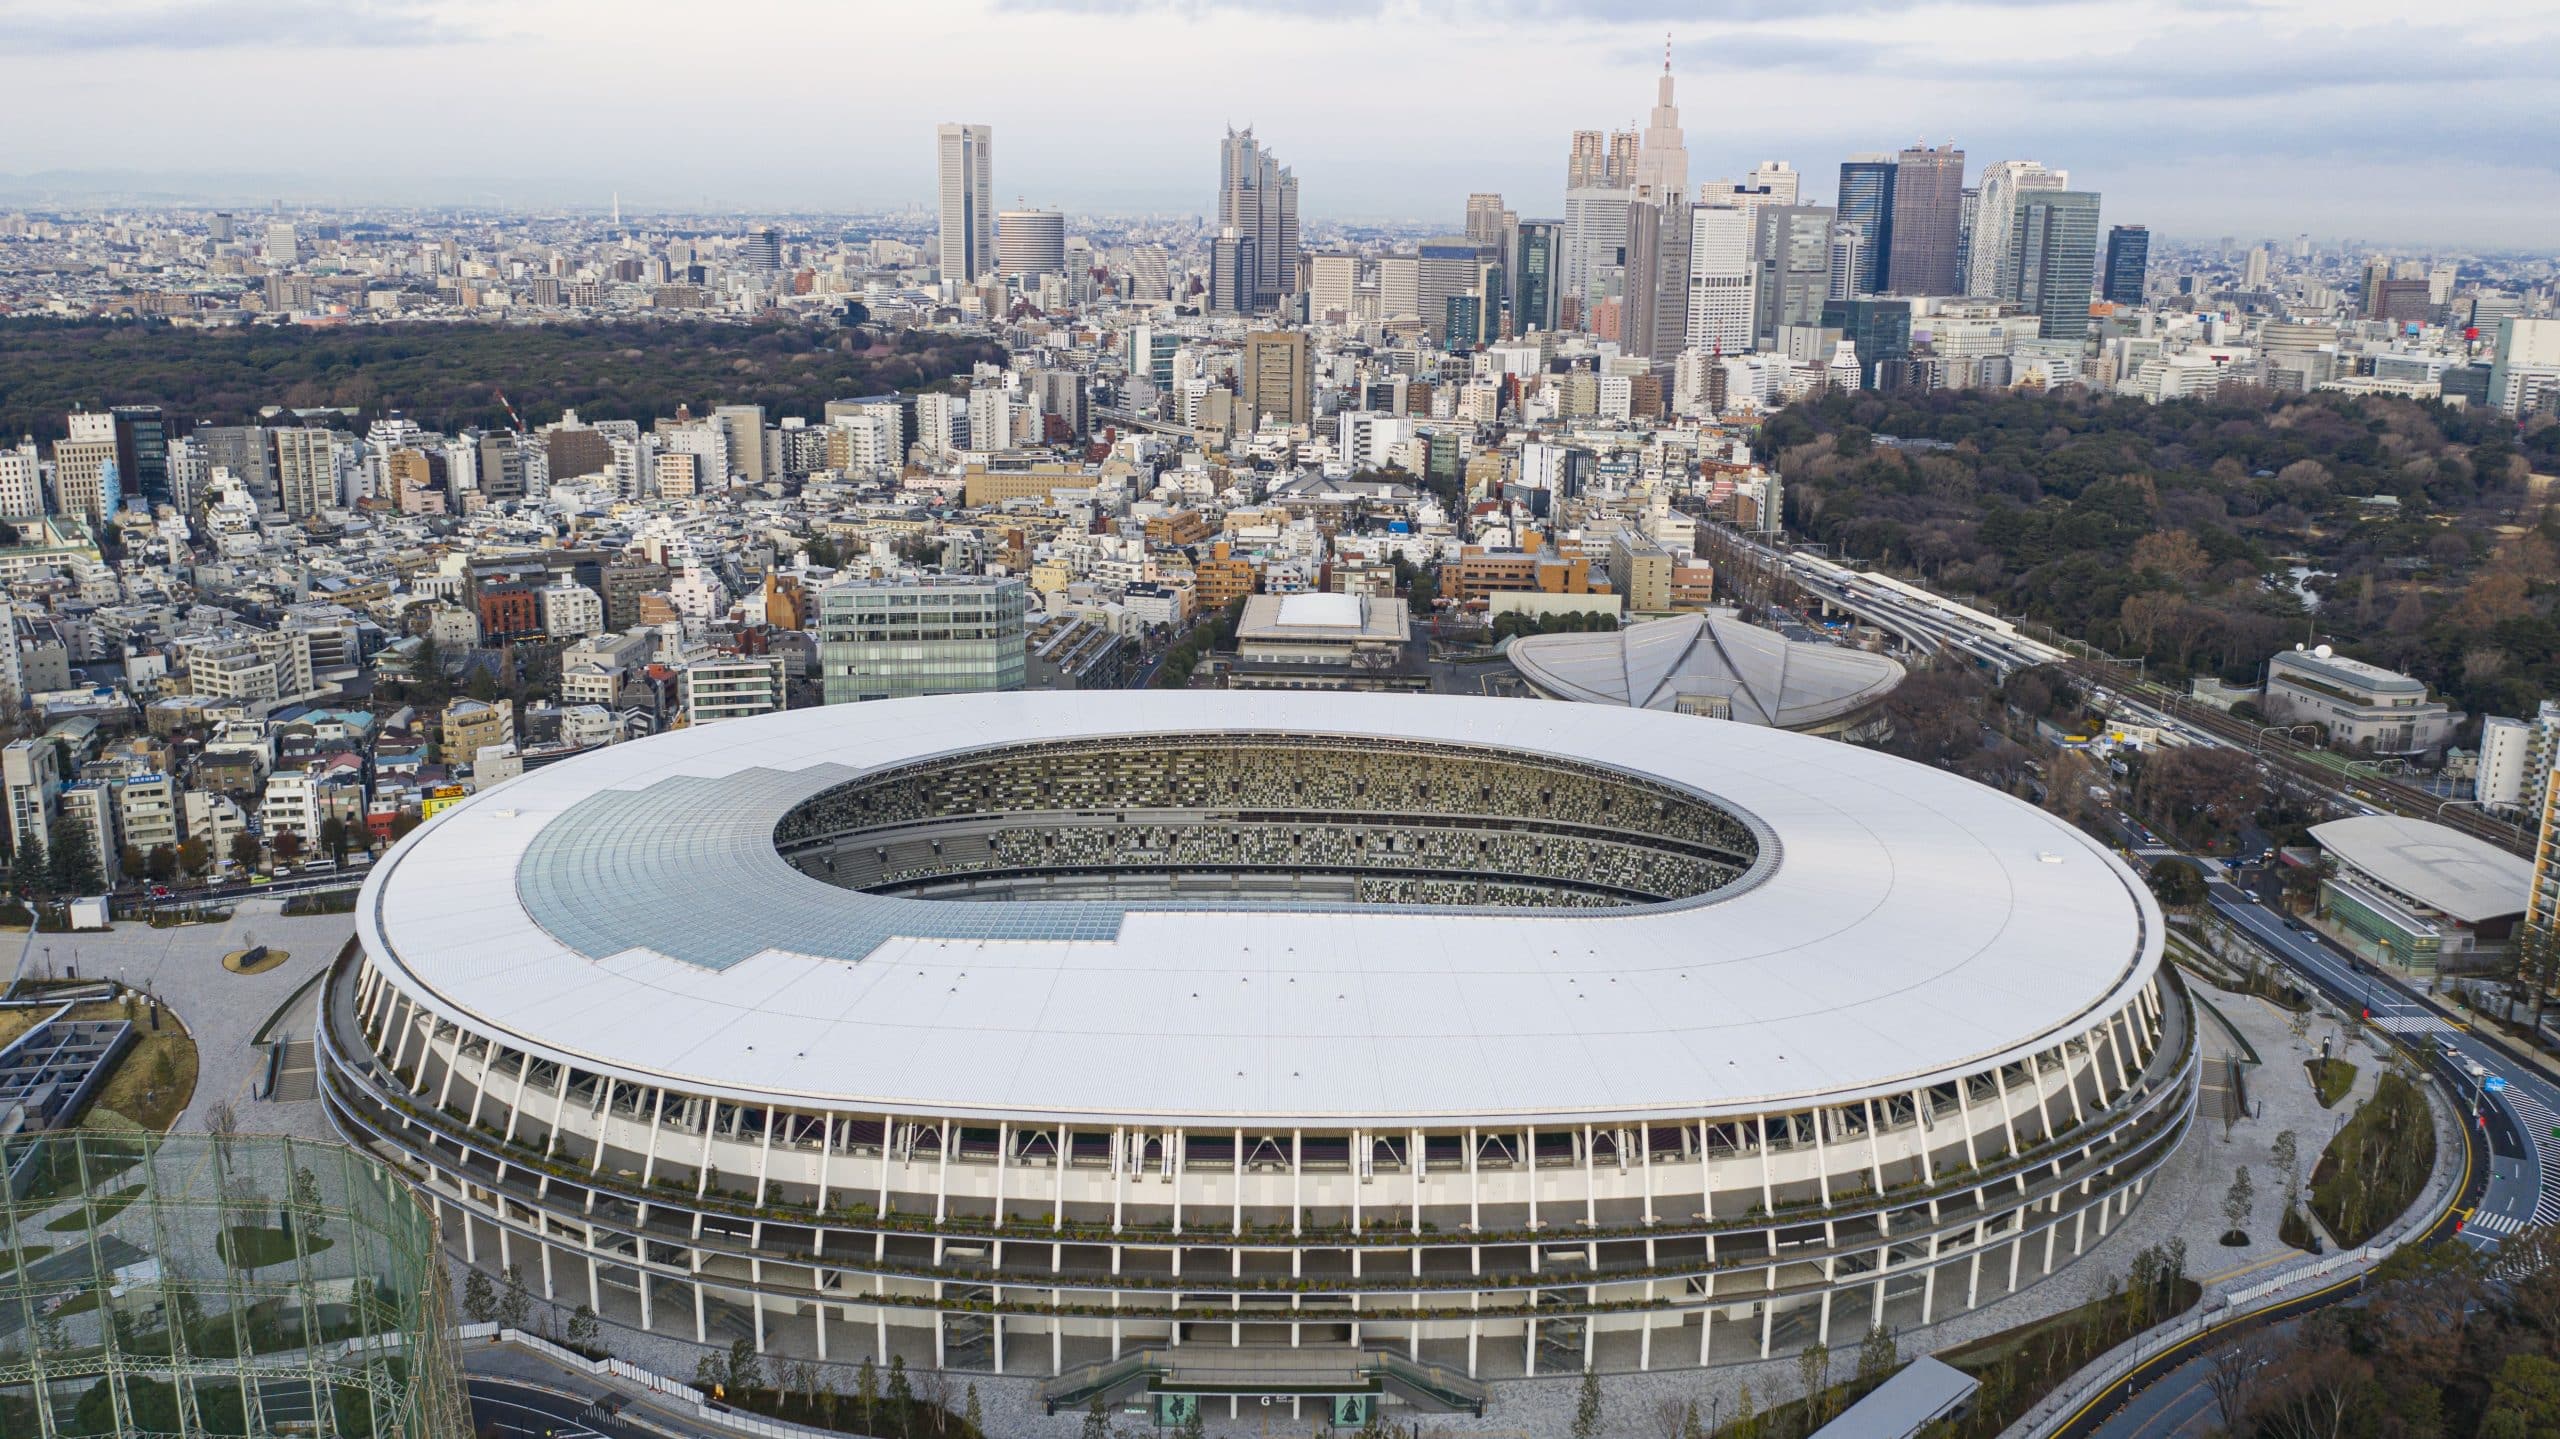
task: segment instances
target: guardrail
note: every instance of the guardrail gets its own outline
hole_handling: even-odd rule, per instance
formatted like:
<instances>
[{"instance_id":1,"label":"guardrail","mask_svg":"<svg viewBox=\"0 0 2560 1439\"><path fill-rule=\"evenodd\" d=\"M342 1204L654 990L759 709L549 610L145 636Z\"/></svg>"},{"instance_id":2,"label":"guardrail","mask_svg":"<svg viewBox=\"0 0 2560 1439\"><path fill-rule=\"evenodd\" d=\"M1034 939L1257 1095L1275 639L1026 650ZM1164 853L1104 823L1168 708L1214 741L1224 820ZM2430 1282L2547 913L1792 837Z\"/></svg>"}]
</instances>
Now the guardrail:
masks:
<instances>
[{"instance_id":1,"label":"guardrail","mask_svg":"<svg viewBox=\"0 0 2560 1439\"><path fill-rule=\"evenodd\" d=\"M600 1378L611 1378L641 1386L672 1402L678 1411L723 1428L768 1439L844 1439L848 1431L820 1429L747 1414L711 1402L698 1389L615 1358L591 1360L539 1336L485 1322L459 1326L457 1336L462 1340L488 1339L525 1348L562 1367Z\"/></svg>"}]
</instances>

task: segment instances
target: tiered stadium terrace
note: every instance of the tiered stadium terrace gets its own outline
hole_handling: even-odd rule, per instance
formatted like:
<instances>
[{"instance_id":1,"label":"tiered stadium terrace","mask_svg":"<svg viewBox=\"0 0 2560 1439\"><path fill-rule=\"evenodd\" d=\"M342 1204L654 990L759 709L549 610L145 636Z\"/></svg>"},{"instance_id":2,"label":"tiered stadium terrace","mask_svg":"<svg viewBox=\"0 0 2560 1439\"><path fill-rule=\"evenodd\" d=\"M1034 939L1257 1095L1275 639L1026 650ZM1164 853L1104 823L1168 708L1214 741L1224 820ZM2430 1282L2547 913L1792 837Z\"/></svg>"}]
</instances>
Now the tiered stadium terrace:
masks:
<instances>
[{"instance_id":1,"label":"tiered stadium terrace","mask_svg":"<svg viewBox=\"0 0 2560 1439\"><path fill-rule=\"evenodd\" d=\"M826 707L681 731L531 772L437 816L375 869L358 910L361 950L333 971L323 1029L327 1092L339 1125L416 1175L460 1251L624 1324L718 1345L746 1336L769 1352L1069 1377L1138 1351L1431 1364L1465 1377L1722 1363L1939 1320L2015 1292L2073 1260L2120 1222L2189 1123L2196 1061L2152 901L2111 855L2039 810L1951 775L1820 739L1672 714L1524 701L1324 694L1103 692L951 698Z\"/></svg>"}]
</instances>

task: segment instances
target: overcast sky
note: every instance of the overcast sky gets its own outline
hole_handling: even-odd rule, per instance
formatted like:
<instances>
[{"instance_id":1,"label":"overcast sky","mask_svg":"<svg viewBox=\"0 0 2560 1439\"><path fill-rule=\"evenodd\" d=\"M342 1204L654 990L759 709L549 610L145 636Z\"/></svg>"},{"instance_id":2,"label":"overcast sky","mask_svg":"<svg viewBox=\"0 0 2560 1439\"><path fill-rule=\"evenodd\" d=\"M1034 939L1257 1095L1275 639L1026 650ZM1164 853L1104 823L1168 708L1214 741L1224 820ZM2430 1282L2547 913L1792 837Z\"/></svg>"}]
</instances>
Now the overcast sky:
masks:
<instances>
[{"instance_id":1,"label":"overcast sky","mask_svg":"<svg viewBox=\"0 0 2560 1439\"><path fill-rule=\"evenodd\" d=\"M2104 218L2186 235L2355 237L2413 244L2560 246L2560 4L2550 0L1958 0L728 0L0 0L13 122L0 129L0 171L12 192L73 191L105 172L156 190L323 201L502 199L517 204L709 205L748 212L929 203L935 121L992 123L999 197L1076 211L1202 211L1211 204L1221 127L1248 123L1298 174L1308 216L1456 221L1469 190L1498 189L1524 215L1558 215L1569 131L1640 123L1670 29L1694 181L1783 157L1808 174L1807 195L1828 201L1845 152L1955 139L1972 161L2036 158L2105 193Z\"/></svg>"}]
</instances>

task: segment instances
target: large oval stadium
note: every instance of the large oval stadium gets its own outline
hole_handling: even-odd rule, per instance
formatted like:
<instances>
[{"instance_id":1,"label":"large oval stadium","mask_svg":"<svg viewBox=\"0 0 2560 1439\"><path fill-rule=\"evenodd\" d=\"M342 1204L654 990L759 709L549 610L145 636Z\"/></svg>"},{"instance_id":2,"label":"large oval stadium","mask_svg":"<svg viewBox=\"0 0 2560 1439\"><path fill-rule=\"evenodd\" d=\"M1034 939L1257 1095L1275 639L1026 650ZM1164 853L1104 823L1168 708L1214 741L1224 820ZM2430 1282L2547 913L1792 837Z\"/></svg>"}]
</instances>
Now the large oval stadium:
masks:
<instances>
[{"instance_id":1,"label":"large oval stadium","mask_svg":"<svg viewBox=\"0 0 2560 1439\"><path fill-rule=\"evenodd\" d=\"M1441 1395L1510 1375L1722 1364L1937 1321L2015 1292L2069 1263L2119 1224L2189 1122L2196 1066L2187 1015L2162 973L2160 916L2140 884L2097 844L2031 806L1951 775L1838 743L1671 714L1508 700L1235 692L1116 692L925 699L811 709L684 730L529 772L437 816L378 865L359 903L359 946L332 974L322 1038L332 1116L427 1187L456 1250L629 1327L765 1353L1043 1376L1072 1403L1144 1353L1251 1378L1390 1364Z\"/></svg>"}]
</instances>

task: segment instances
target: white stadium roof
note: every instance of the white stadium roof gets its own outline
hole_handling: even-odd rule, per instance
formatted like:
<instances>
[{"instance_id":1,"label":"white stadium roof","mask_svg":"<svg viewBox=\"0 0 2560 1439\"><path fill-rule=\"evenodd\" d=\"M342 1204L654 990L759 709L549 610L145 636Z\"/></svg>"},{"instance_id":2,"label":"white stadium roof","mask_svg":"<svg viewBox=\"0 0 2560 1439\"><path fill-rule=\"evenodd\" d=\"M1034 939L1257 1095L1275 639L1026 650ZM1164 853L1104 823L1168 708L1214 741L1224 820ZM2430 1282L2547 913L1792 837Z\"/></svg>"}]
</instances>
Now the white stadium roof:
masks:
<instances>
[{"instance_id":1,"label":"white stadium roof","mask_svg":"<svg viewBox=\"0 0 2560 1439\"><path fill-rule=\"evenodd\" d=\"M1727 615L1701 613L1644 622L1621 630L1524 636L1512 641L1505 652L1511 663L1541 691L1580 702L1675 710L1684 696L1725 697L1734 721L1794 729L1819 725L1866 707L1890 693L1905 677L1904 667L1888 657L1828 643L1798 641Z\"/></svg>"},{"instance_id":2,"label":"white stadium roof","mask_svg":"<svg viewBox=\"0 0 2560 1439\"><path fill-rule=\"evenodd\" d=\"M1949 774L1825 740L1659 713L1532 701L1321 693L1109 691L960 697L824 707L682 730L525 773L436 816L375 869L359 907L363 942L422 1003L554 1058L713 1092L935 1115L1184 1123L1598 1121L1759 1109L1795 1096L1889 1092L2033 1050L2094 1024L2153 978L2162 939L2147 892L2103 848L2030 806ZM800 875L772 847L772 826L791 806L855 773L961 750L1083 738L1222 733L1321 733L1482 745L1617 767L1694 789L1754 818L1765 835L1757 878L1693 900L1618 910L1173 907L950 901L867 895Z\"/></svg>"},{"instance_id":3,"label":"white stadium roof","mask_svg":"<svg viewBox=\"0 0 2560 1439\"><path fill-rule=\"evenodd\" d=\"M2390 815L2368 815L2326 822L2309 828L2314 841L2344 865L2463 924L2473 924L2521 913L2527 908L2533 875L2532 862L2439 823Z\"/></svg>"}]
</instances>

